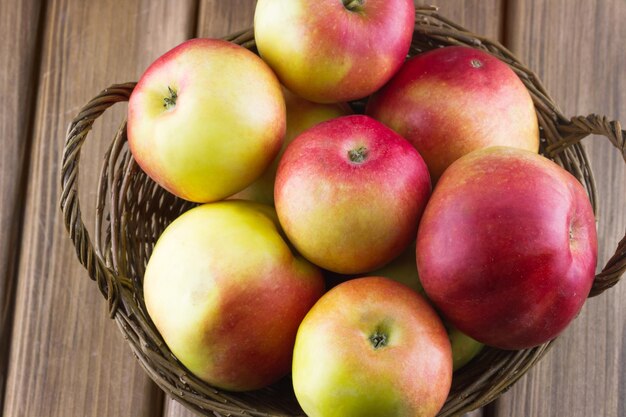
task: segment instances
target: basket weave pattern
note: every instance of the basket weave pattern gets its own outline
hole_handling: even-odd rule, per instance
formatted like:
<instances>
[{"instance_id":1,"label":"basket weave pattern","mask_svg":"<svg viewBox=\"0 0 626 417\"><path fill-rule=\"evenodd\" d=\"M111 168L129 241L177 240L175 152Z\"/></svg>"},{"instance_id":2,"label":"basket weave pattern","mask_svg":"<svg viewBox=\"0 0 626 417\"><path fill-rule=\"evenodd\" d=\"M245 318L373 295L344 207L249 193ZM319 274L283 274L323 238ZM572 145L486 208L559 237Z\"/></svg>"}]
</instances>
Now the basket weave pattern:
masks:
<instances>
[{"instance_id":1,"label":"basket weave pattern","mask_svg":"<svg viewBox=\"0 0 626 417\"><path fill-rule=\"evenodd\" d=\"M94 122L104 111L115 103L127 101L136 83L124 83L106 89L88 103L73 120L68 129L63 157L61 206L65 223L79 259L106 299L110 315L115 321L144 369L161 388L186 406L204 415L267 416L303 416L293 393L289 378L262 390L245 393L229 393L209 386L187 371L171 353L149 318L143 301L142 280L146 265L156 240L171 221L194 205L173 196L158 186L143 173L133 159L126 144L126 122L121 125L105 155L98 186L95 234L92 242L82 220L78 195L78 174L81 148ZM416 23L410 56L442 46L463 45L484 50L498 57L514 70L529 90L535 105L540 126L541 143L540 152L572 173L585 187L595 212L598 208L595 182L586 153L579 142L592 133L607 137L626 160L626 132L622 131L620 124L596 115L566 118L547 93L536 75L520 63L511 52L498 43L472 33L439 15L434 7L423 7L416 10ZM488 347L468 365L455 373L451 392L439 416L454 416L470 411L494 400L530 369L549 349L551 342L535 348L509 352ZM626 268L626 237L620 241L615 254L595 279L590 297L597 295L616 284ZM255 51L253 29L231 35L226 39Z\"/></svg>"}]
</instances>

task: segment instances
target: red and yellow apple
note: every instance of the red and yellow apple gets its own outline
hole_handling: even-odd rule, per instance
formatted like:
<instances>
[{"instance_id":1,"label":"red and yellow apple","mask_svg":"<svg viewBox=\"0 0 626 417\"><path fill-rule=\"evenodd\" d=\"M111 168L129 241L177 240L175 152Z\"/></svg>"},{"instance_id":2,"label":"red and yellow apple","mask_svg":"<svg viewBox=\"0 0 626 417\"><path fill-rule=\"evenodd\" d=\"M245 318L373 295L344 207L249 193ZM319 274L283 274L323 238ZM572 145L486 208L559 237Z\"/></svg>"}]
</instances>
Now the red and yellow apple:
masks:
<instances>
[{"instance_id":1,"label":"red and yellow apple","mask_svg":"<svg viewBox=\"0 0 626 417\"><path fill-rule=\"evenodd\" d=\"M503 349L519 349L532 347L556 338L580 311L593 283L597 254L597 241L594 213L584 189L576 178L547 158L528 151L504 147L492 147L473 152L454 162L442 176L427 206L418 231L416 256L420 280L429 298L455 327L480 342Z\"/></svg>"},{"instance_id":2,"label":"red and yellow apple","mask_svg":"<svg viewBox=\"0 0 626 417\"><path fill-rule=\"evenodd\" d=\"M147 311L171 351L187 369L211 385L228 390L239 391L261 388L274 382L289 372L297 328L307 312L324 291L324 284L320 271L301 257L294 255L283 237L273 208L255 203L239 201L225 201L202 205L185 213L168 226L159 239L149 260L144 279L144 294Z\"/></svg>"},{"instance_id":3,"label":"red and yellow apple","mask_svg":"<svg viewBox=\"0 0 626 417\"><path fill-rule=\"evenodd\" d=\"M298 330L293 354L292 379L297 400L307 415L313 417L419 416L427 417L436 415L443 405L450 389L452 376L452 361L450 343L443 324L428 302L409 287L383 277L368 277L347 281L327 292L313 307L302 322Z\"/></svg>"},{"instance_id":4,"label":"red and yellow apple","mask_svg":"<svg viewBox=\"0 0 626 417\"><path fill-rule=\"evenodd\" d=\"M414 28L415 8L412 0L258 0L254 19L255 39L260 55L272 68L286 87L298 95L315 102L343 102L365 97L382 87L394 74L406 58L410 45Z\"/></svg>"},{"instance_id":5,"label":"red and yellow apple","mask_svg":"<svg viewBox=\"0 0 626 417\"><path fill-rule=\"evenodd\" d=\"M259 177L279 152L285 131L285 106L279 82L269 67L255 54L242 47L225 41L213 39L193 39L176 47L155 61L144 73L130 97L128 108L128 142L133 156L141 168L157 183L175 195L194 202L210 202L225 198L243 189Z\"/></svg>"},{"instance_id":6,"label":"red and yellow apple","mask_svg":"<svg viewBox=\"0 0 626 417\"><path fill-rule=\"evenodd\" d=\"M232 198L245 199L267 204L274 204L274 185L278 163L286 147L301 133L307 129L320 123L335 118L347 115L352 113L350 108L346 103L321 104L308 101L292 93L283 88L286 106L286 132L281 150L270 166L261 176L261 177L244 190L234 195Z\"/></svg>"},{"instance_id":7,"label":"red and yellow apple","mask_svg":"<svg viewBox=\"0 0 626 417\"><path fill-rule=\"evenodd\" d=\"M414 239L418 223L431 191L427 168L419 154L405 139L375 120L363 115L352 115L321 123L298 136L287 148L279 164L275 187L275 204L280 222L289 239L301 254L315 264L331 271L344 274L354 274L372 270L382 266L400 254Z\"/></svg>"},{"instance_id":8,"label":"red and yellow apple","mask_svg":"<svg viewBox=\"0 0 626 417\"><path fill-rule=\"evenodd\" d=\"M417 56L407 61L390 82L369 100L366 113L390 127L411 142L421 154L429 168L434 184L447 167L458 158L474 150L498 145L515 147L537 152L539 144L539 129L533 102L525 86L508 65L488 53L473 48L453 46L437 49Z\"/></svg>"}]
</instances>

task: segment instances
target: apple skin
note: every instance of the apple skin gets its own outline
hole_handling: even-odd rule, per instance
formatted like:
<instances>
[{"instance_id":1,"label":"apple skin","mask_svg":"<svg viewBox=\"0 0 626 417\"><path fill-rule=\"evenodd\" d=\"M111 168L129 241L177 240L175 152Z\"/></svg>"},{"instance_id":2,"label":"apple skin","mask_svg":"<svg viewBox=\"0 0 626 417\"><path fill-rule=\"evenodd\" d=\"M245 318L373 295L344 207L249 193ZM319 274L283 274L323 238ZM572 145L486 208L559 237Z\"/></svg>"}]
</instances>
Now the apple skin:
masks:
<instances>
[{"instance_id":1,"label":"apple skin","mask_svg":"<svg viewBox=\"0 0 626 417\"><path fill-rule=\"evenodd\" d=\"M213 386L234 391L254 390L269 385L288 373L291 365L292 351L298 326L307 312L324 291L324 282L319 270L300 257L294 256L283 237L273 208L255 203L239 201L226 201L202 205L187 212L171 223L159 239L149 260L144 279L144 296L148 313L171 351L189 371Z\"/></svg>"},{"instance_id":2,"label":"apple skin","mask_svg":"<svg viewBox=\"0 0 626 417\"><path fill-rule=\"evenodd\" d=\"M272 205L274 204L274 186L277 168L279 161L287 146L302 132L324 121L347 115L352 114L350 107L345 103L322 104L311 102L300 97L283 88L284 95L286 106L286 132L281 150L268 169L262 174L260 178L245 189L233 196L232 198L249 200Z\"/></svg>"},{"instance_id":3,"label":"apple skin","mask_svg":"<svg viewBox=\"0 0 626 417\"><path fill-rule=\"evenodd\" d=\"M275 203L279 219L288 238L303 256L324 269L343 274L354 274L372 270L382 266L400 254L414 239L418 223L431 191L427 168L419 154L407 141L377 121L362 115L351 115L321 123L298 136L287 148L279 164L275 187ZM351 160L351 151L357 162Z\"/></svg>"},{"instance_id":4,"label":"apple skin","mask_svg":"<svg viewBox=\"0 0 626 417\"><path fill-rule=\"evenodd\" d=\"M504 349L519 349L533 347L555 338L580 311L593 283L597 256L597 238L593 210L583 187L573 176L550 160L528 151L504 147L493 147L469 153L451 165L441 178L426 209L418 231L416 256L420 279L428 297L454 326L471 337L485 344Z\"/></svg>"},{"instance_id":5,"label":"apple skin","mask_svg":"<svg viewBox=\"0 0 626 417\"><path fill-rule=\"evenodd\" d=\"M457 371L467 364L482 351L484 345L453 327L454 326L446 326L448 335L450 340L453 360L453 371Z\"/></svg>"},{"instance_id":6,"label":"apple skin","mask_svg":"<svg viewBox=\"0 0 626 417\"><path fill-rule=\"evenodd\" d=\"M407 61L389 83L369 100L366 113L390 127L411 142L421 154L429 168L431 178L434 184L447 167L458 158L474 150L496 145L509 146L536 152L539 146L539 129L535 110L532 99L524 85L515 73L503 62L489 54L473 48L452 46L438 49L421 54Z\"/></svg>"},{"instance_id":7,"label":"apple skin","mask_svg":"<svg viewBox=\"0 0 626 417\"><path fill-rule=\"evenodd\" d=\"M157 183L172 193L186 200L203 203L222 199L242 190L262 174L280 150L285 130L285 106L279 82L271 70L258 56L242 47L225 41L213 39L192 39L174 48L155 61L144 73L130 97L128 108L128 142L133 156L141 168ZM175 104L167 109L165 99L172 99L168 87L176 93Z\"/></svg>"},{"instance_id":8,"label":"apple skin","mask_svg":"<svg viewBox=\"0 0 626 417\"><path fill-rule=\"evenodd\" d=\"M387 264L380 268L366 273L368 276L379 276L389 278L395 281L404 284L425 297L425 293L420 281L416 265L416 243L414 240L400 255Z\"/></svg>"},{"instance_id":9,"label":"apple skin","mask_svg":"<svg viewBox=\"0 0 626 417\"><path fill-rule=\"evenodd\" d=\"M450 342L440 319L426 300L408 287L389 279L380 277L367 277L347 281L327 292L311 309L299 327L295 343L292 370L293 385L298 402L309 417L414 416L435 416L444 404L450 389L452 376L452 360ZM376 336L386 338L382 346L374 347Z\"/></svg>"},{"instance_id":10,"label":"apple skin","mask_svg":"<svg viewBox=\"0 0 626 417\"><path fill-rule=\"evenodd\" d=\"M256 44L260 54L276 73L283 84L294 93L311 101L323 103L348 101L368 96L383 86L393 75L403 63L408 53L414 28L415 8L412 0L381 0L351 1L355 10L349 10L341 0L258 0L254 20Z\"/></svg>"}]
</instances>

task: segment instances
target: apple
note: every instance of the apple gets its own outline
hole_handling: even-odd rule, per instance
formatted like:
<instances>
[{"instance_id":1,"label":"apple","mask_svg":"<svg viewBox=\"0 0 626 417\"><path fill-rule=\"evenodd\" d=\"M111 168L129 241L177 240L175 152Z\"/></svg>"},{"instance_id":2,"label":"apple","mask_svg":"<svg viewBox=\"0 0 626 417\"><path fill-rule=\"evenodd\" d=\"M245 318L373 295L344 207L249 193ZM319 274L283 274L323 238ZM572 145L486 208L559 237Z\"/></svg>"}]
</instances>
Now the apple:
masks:
<instances>
[{"instance_id":1,"label":"apple","mask_svg":"<svg viewBox=\"0 0 626 417\"><path fill-rule=\"evenodd\" d=\"M400 254L414 238L420 217L432 190L427 168L419 154L406 140L380 123L364 115L351 115L321 123L298 136L287 148L279 164L275 187L275 205L280 222L288 238L303 256L318 266L342 274L354 274L372 270L382 266Z\"/></svg>"},{"instance_id":2,"label":"apple","mask_svg":"<svg viewBox=\"0 0 626 417\"><path fill-rule=\"evenodd\" d=\"M427 206L418 231L416 256L420 280L429 298L454 326L471 337L485 344L504 349L521 349L536 346L556 338L580 311L593 283L597 256L597 238L593 210L583 187L572 175L548 159L529 151L505 147L492 147L473 152L454 162L442 176Z\"/></svg>"},{"instance_id":3,"label":"apple","mask_svg":"<svg viewBox=\"0 0 626 417\"><path fill-rule=\"evenodd\" d=\"M488 53L468 47L454 46L436 49L419 55L407 61L385 88L373 96L368 103L366 113L390 127L411 142L425 159L434 184L452 162L471 151L495 145L510 146L537 152L539 144L539 128L532 99L523 83L508 65Z\"/></svg>"},{"instance_id":4,"label":"apple","mask_svg":"<svg viewBox=\"0 0 626 417\"><path fill-rule=\"evenodd\" d=\"M425 297L425 293L421 284L417 270L416 263L416 243L414 240L398 257L382 267L366 273L368 274L366 275L386 277L403 284L411 288Z\"/></svg>"},{"instance_id":5,"label":"apple","mask_svg":"<svg viewBox=\"0 0 626 417\"><path fill-rule=\"evenodd\" d=\"M308 101L290 92L286 89L283 90L286 106L286 132L281 150L268 169L263 173L259 179L242 191L234 195L232 198L251 200L267 204L274 204L274 185L278 163L282 155L288 144L292 142L300 133L313 126L327 120L347 115L352 113L350 108L346 103L328 104L321 104Z\"/></svg>"},{"instance_id":6,"label":"apple","mask_svg":"<svg viewBox=\"0 0 626 417\"><path fill-rule=\"evenodd\" d=\"M128 104L128 141L133 157L142 169L157 183L175 195L194 202L211 202L225 198L243 189L260 176L280 150L285 130L285 106L279 82L269 67L255 54L240 46L218 39L192 39L176 47L155 61L145 72L134 89Z\"/></svg>"},{"instance_id":7,"label":"apple","mask_svg":"<svg viewBox=\"0 0 626 417\"><path fill-rule=\"evenodd\" d=\"M256 44L261 56L272 68L286 87L298 95L312 101L323 103L348 101L368 96L383 86L393 75L405 60L411 43L415 18L415 7L412 0L258 0L254 18L254 28Z\"/></svg>"},{"instance_id":8,"label":"apple","mask_svg":"<svg viewBox=\"0 0 626 417\"><path fill-rule=\"evenodd\" d=\"M327 292L310 310L298 329L294 350L292 370L293 387L299 403L308 417L435 416L444 404L450 389L452 376L452 360L450 343L442 322L429 304L412 289L389 279L378 277L366 277L345 282Z\"/></svg>"},{"instance_id":9,"label":"apple","mask_svg":"<svg viewBox=\"0 0 626 417\"><path fill-rule=\"evenodd\" d=\"M456 371L463 367L467 364L482 351L484 345L476 340L463 333L452 326L447 326L447 331L450 341L453 360L453 371Z\"/></svg>"},{"instance_id":10,"label":"apple","mask_svg":"<svg viewBox=\"0 0 626 417\"><path fill-rule=\"evenodd\" d=\"M171 351L189 371L213 386L234 391L254 390L269 385L288 373L291 365L292 351L298 326L307 312L324 291L324 284L320 271L302 258L293 254L287 242L283 239L274 209L269 206L243 201L224 201L203 205L186 212L169 225L158 241L147 265L143 286L146 307L150 317Z\"/></svg>"}]
</instances>

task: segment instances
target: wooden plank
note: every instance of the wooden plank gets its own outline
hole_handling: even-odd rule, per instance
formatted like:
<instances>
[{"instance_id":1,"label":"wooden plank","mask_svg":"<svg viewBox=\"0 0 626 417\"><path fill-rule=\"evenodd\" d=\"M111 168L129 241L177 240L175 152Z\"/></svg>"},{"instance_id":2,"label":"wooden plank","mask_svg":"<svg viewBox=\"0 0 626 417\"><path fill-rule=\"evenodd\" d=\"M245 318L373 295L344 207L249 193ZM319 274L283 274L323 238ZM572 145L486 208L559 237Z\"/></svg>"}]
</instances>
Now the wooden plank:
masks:
<instances>
[{"instance_id":1,"label":"wooden plank","mask_svg":"<svg viewBox=\"0 0 626 417\"><path fill-rule=\"evenodd\" d=\"M44 37L26 202L22 249L19 263L15 315L4 413L6 417L39 416L71 417L76 416L153 416L161 413L162 397L160 391L148 380L121 336L114 322L108 319L106 304L84 269L79 264L64 227L58 207L60 190L60 160L66 127L79 108L99 91L112 83L135 80L153 59L190 35L195 23L193 15L196 6L194 0L176 1L134 1L120 0L89 2L78 0L51 0L46 8ZM84 149L80 179L83 214L93 226L95 189L102 156L126 110L121 106L99 123Z\"/></svg>"},{"instance_id":2,"label":"wooden plank","mask_svg":"<svg viewBox=\"0 0 626 417\"><path fill-rule=\"evenodd\" d=\"M439 14L463 26L472 32L502 41L502 25L505 0L440 0L429 2L417 2L427 4L436 4L439 8Z\"/></svg>"},{"instance_id":3,"label":"wooden plank","mask_svg":"<svg viewBox=\"0 0 626 417\"><path fill-rule=\"evenodd\" d=\"M200 0L200 5L198 11L198 24L196 30L196 36L201 37L215 37L219 38L243 29L251 27L253 22L256 0L233 0L226 2L218 0Z\"/></svg>"},{"instance_id":4,"label":"wooden plank","mask_svg":"<svg viewBox=\"0 0 626 417\"><path fill-rule=\"evenodd\" d=\"M566 115L598 113L626 123L626 56L622 48L626 33L626 3L622 0L594 0L573 2L568 0L510 0L509 4L506 38L511 49L531 68L536 71ZM624 359L626 351L626 304L622 301L626 296L626 286L623 282L606 293L587 302L581 314L558 341L550 353L515 386L493 406L493 416L594 416L617 417L626 415L626 363ZM599 188L599 267L603 266L614 251L626 228L626 183L623 159L604 137L593 137L585 140Z\"/></svg>"},{"instance_id":5,"label":"wooden plank","mask_svg":"<svg viewBox=\"0 0 626 417\"><path fill-rule=\"evenodd\" d=\"M3 99L3 109L0 113L0 137L2 141L2 151L0 155L0 222L0 273L0 409L2 409L2 397L7 375L7 364L14 303L13 299L21 230L22 212L25 191L30 131L36 87L36 73L40 49L39 40L41 3L35 0L20 1L19 0L0 2L0 40L0 56L4 57L3 70L0 74L0 95Z\"/></svg>"}]
</instances>

